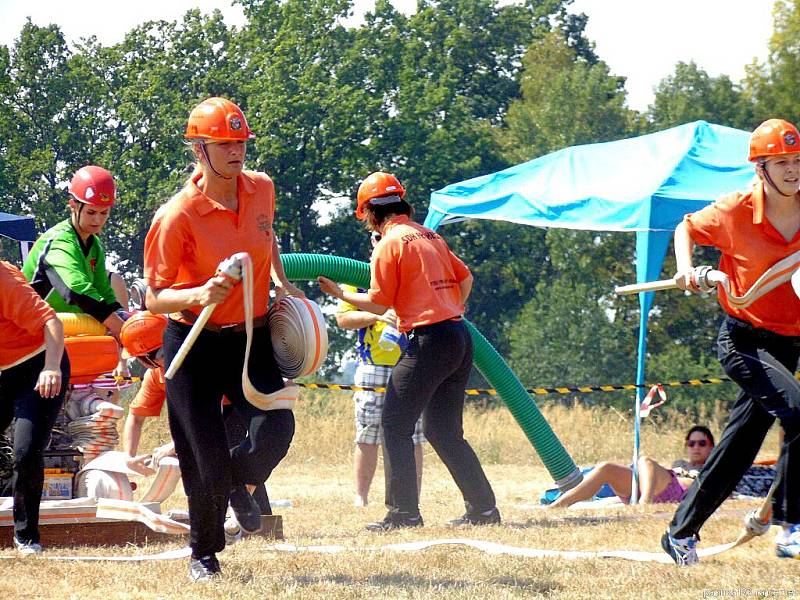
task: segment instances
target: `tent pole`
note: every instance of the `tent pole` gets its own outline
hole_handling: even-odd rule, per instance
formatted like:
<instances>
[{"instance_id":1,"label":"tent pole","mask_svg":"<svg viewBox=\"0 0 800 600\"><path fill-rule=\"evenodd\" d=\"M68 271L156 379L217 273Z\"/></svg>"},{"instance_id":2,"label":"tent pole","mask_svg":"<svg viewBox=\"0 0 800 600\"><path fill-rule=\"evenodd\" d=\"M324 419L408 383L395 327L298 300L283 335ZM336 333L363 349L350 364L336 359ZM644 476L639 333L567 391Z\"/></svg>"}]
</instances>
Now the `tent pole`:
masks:
<instances>
[{"instance_id":1,"label":"tent pole","mask_svg":"<svg viewBox=\"0 0 800 600\"><path fill-rule=\"evenodd\" d=\"M640 411L645 392L644 388L645 380L645 361L647 345L647 324L648 310L645 310L645 305L652 305L652 298L649 302L641 296L649 295L653 297L653 292L640 293L640 304L641 308L638 343L636 385L637 383L635 406L634 437L632 464L632 475L631 504L637 504L639 499L639 481L638 464L640 445L640 426L641 420Z\"/></svg>"}]
</instances>

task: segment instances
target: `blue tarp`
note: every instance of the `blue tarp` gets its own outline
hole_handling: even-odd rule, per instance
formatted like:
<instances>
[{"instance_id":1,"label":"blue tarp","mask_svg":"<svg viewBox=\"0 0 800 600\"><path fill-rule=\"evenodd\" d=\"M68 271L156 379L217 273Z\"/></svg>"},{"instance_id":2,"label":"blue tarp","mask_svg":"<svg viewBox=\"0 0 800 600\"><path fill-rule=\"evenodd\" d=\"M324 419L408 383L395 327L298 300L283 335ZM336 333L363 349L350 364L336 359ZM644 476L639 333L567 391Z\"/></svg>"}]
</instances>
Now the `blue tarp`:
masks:
<instances>
[{"instance_id":1,"label":"blue tarp","mask_svg":"<svg viewBox=\"0 0 800 600\"><path fill-rule=\"evenodd\" d=\"M739 130L698 121L648 135L611 142L570 147L496 173L453 184L432 193L426 225L435 229L446 216L502 220L535 226L614 231L672 231L685 213L697 210L723 193L745 187L753 175L753 167L747 160L749 133Z\"/></svg>"},{"instance_id":2,"label":"blue tarp","mask_svg":"<svg viewBox=\"0 0 800 600\"><path fill-rule=\"evenodd\" d=\"M636 260L638 282L658 279L672 233L685 214L698 210L724 193L746 188L754 176L753 165L747 161L750 132L697 121L655 133L618 141L570 147L495 173L453 184L432 193L425 225L434 229L450 220L473 218L500 220L543 227L612 231L633 231L637 233ZM639 294L641 312L637 372L637 384L643 384L647 317L653 301L653 292ZM639 387L639 402L645 392Z\"/></svg>"},{"instance_id":3,"label":"blue tarp","mask_svg":"<svg viewBox=\"0 0 800 600\"><path fill-rule=\"evenodd\" d=\"M500 220L535 226L591 230L636 232L636 266L638 282L658 279L672 233L685 214L698 210L722 194L748 187L754 175L753 165L747 161L750 132L697 121L652 134L611 142L570 147L495 173L453 184L432 193L425 225L434 229L443 223L469 218ZM637 400L634 439L634 465L638 456L639 440L639 407L644 395L647 320L655 293L639 293L640 313L637 370ZM631 493L636 494L636 472Z\"/></svg>"},{"instance_id":4,"label":"blue tarp","mask_svg":"<svg viewBox=\"0 0 800 600\"><path fill-rule=\"evenodd\" d=\"M0 212L0 235L2 235L18 241L25 241L32 242L36 240L35 220L30 217L22 217L7 213Z\"/></svg>"}]
</instances>

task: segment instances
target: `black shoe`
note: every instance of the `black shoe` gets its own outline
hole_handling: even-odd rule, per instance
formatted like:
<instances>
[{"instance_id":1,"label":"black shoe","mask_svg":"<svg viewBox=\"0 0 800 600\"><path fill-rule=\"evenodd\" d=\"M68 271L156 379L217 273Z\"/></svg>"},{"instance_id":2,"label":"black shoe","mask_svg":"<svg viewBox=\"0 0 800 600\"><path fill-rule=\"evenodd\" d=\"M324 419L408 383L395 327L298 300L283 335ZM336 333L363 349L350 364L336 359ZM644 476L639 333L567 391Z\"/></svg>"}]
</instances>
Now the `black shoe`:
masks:
<instances>
[{"instance_id":1,"label":"black shoe","mask_svg":"<svg viewBox=\"0 0 800 600\"><path fill-rule=\"evenodd\" d=\"M498 509L495 507L490 510L474 514L466 513L460 518L449 521L448 525L452 527L458 527L468 525L475 526L497 524L501 523L501 517Z\"/></svg>"},{"instance_id":2,"label":"black shoe","mask_svg":"<svg viewBox=\"0 0 800 600\"><path fill-rule=\"evenodd\" d=\"M365 526L367 531L376 532L386 532L397 529L406 528L420 527L424 525L422 517L418 515L414 517L402 516L395 514L388 514L382 521L370 523Z\"/></svg>"},{"instance_id":3,"label":"black shoe","mask_svg":"<svg viewBox=\"0 0 800 600\"><path fill-rule=\"evenodd\" d=\"M220 565L215 555L211 554L200 558L190 558L189 569L189 576L192 581L197 582L203 582L208 581L215 577L219 577L221 573Z\"/></svg>"},{"instance_id":4,"label":"black shoe","mask_svg":"<svg viewBox=\"0 0 800 600\"><path fill-rule=\"evenodd\" d=\"M242 530L247 533L257 533L261 528L261 515L259 506L253 497L247 490L244 484L233 486L230 495L230 505Z\"/></svg>"}]
</instances>

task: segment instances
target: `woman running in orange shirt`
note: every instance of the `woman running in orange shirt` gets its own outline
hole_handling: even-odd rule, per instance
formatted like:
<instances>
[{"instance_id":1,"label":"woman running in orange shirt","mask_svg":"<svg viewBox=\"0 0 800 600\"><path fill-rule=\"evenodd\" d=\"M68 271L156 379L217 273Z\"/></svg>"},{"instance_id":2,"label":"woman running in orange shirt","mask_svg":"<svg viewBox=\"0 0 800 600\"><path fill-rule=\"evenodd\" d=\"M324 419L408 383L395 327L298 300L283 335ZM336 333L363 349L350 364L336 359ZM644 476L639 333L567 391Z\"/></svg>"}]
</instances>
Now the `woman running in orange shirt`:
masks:
<instances>
[{"instance_id":1,"label":"woman running in orange shirt","mask_svg":"<svg viewBox=\"0 0 800 600\"><path fill-rule=\"evenodd\" d=\"M280 444L287 453L295 425L290 400L271 402L267 411L255 406L243 395L242 378L246 342L243 287L215 273L220 262L236 253L245 252L252 258L253 278L254 331L248 368L252 383L261 394L276 398L285 385L275 361L266 316L269 302L270 278L275 284L278 302L285 294L304 295L286 279L272 226L275 206L274 184L266 174L244 170L247 141L254 137L240 108L228 99L214 97L201 102L190 114L185 135L198 164L183 189L157 211L145 241L144 274L147 285L146 305L153 313L170 313L163 346L165 364L171 363L203 307L216 304L216 309L173 378L166 381L168 414L189 505L192 555L190 562L190 579L207 580L221 571L215 554L225 548L224 525L228 499L242 529L252 533L260 529L260 511L248 488L264 482L269 468L265 456ZM248 436L235 449L228 451L220 404L224 394L248 424Z\"/></svg>"},{"instance_id":2,"label":"woman running in orange shirt","mask_svg":"<svg viewBox=\"0 0 800 600\"><path fill-rule=\"evenodd\" d=\"M722 288L717 297L726 314L717 337L718 358L726 373L740 388L721 439L678 508L660 543L678 565L683 566L698 562L696 544L700 528L732 491L754 460L770 427L778 419L785 435L775 473L780 481L773 497L772 523L784 526L776 542L776 556L800 559L800 384L795 376L800 356L800 299L788 280L745 307L731 302ZM731 295L741 297L776 263L800 252L800 134L794 125L778 118L763 122L751 135L749 159L756 164L757 181L750 190L729 194L699 211L686 216L676 229L674 240L677 269L675 279L680 289L699 292L694 274L692 256L696 244L715 246L721 253L719 269L729 276Z\"/></svg>"}]
</instances>

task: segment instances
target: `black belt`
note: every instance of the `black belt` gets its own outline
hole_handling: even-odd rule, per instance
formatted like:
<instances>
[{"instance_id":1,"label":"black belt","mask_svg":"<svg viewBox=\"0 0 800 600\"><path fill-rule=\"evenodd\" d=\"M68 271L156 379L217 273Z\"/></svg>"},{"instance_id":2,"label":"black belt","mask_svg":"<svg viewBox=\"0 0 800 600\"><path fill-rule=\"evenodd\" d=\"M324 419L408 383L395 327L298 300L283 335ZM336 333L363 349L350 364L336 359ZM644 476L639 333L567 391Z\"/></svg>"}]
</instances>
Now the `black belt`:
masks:
<instances>
[{"instance_id":1,"label":"black belt","mask_svg":"<svg viewBox=\"0 0 800 600\"><path fill-rule=\"evenodd\" d=\"M462 322L463 318L460 316L450 318L434 323L423 325L417 326L410 330L412 332L422 332L434 328L438 326L449 325Z\"/></svg>"},{"instance_id":2,"label":"black belt","mask_svg":"<svg viewBox=\"0 0 800 600\"><path fill-rule=\"evenodd\" d=\"M794 336L781 334L764 328L760 328L745 320L726 314L727 321L736 327L746 330L751 335L760 340L768 340L800 342L800 336Z\"/></svg>"},{"instance_id":3,"label":"black belt","mask_svg":"<svg viewBox=\"0 0 800 600\"><path fill-rule=\"evenodd\" d=\"M245 322L221 325L207 322L202 329L216 333L232 333L243 332L247 329ZM266 314L259 317L254 318L252 324L254 329L268 324L268 315ZM194 313L187 310L182 310L181 315L192 324L196 323L198 316Z\"/></svg>"}]
</instances>

